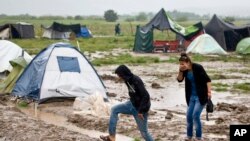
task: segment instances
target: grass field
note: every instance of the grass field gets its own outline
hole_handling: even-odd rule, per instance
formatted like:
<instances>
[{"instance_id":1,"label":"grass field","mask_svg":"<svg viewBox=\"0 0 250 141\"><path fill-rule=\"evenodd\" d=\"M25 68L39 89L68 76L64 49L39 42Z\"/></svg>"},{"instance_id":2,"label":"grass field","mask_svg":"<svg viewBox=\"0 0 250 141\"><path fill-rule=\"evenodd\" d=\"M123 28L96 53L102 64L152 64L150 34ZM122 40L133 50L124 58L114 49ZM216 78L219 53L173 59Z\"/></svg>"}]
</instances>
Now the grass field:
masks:
<instances>
[{"instance_id":1,"label":"grass field","mask_svg":"<svg viewBox=\"0 0 250 141\"><path fill-rule=\"evenodd\" d=\"M77 41L79 42L79 45L82 52L88 52L93 53L97 51L111 51L116 48L127 49L132 51L134 44L134 37L136 29L136 25L145 25L147 22L118 22L120 23L122 35L120 36L114 36L114 32L115 22L107 22L103 20L57 20L56 22L67 24L74 24L79 23L82 25L86 25L91 31L95 38L91 38L87 39L79 38L76 40L53 40L41 38L43 31L40 25L50 26L53 22L53 20L24 20L26 21L18 20L8 20L0 19L0 25L5 23L26 22L34 24L36 39L12 39L12 41L20 46L26 50L30 54L36 54L48 46L53 43L60 42L69 42L77 47ZM124 57L129 57L125 54L118 57L112 57L105 59L99 59L94 60L94 64L98 65L105 64L121 63L121 61L116 61L113 60L118 59L123 60L123 63L148 63L159 62L159 58L153 58L148 57L140 58L130 56L131 59L126 60ZM250 57L237 58L228 56L226 57L223 56L218 58L210 57L204 57L200 55L193 56L194 61L214 61L218 60L226 62L229 61L241 61L249 58ZM162 31L154 30L154 40L174 40L176 35L172 32L170 30L166 31ZM186 27L198 22L199 21L190 21L186 22L179 22L180 25ZM176 57L171 57L168 62L176 62ZM245 21L241 22L238 22L238 24L244 24ZM204 25L208 21L203 21ZM154 61L147 61L151 59ZM141 62L137 60L142 60ZM115 62L110 62L110 61L114 61Z\"/></svg>"}]
</instances>

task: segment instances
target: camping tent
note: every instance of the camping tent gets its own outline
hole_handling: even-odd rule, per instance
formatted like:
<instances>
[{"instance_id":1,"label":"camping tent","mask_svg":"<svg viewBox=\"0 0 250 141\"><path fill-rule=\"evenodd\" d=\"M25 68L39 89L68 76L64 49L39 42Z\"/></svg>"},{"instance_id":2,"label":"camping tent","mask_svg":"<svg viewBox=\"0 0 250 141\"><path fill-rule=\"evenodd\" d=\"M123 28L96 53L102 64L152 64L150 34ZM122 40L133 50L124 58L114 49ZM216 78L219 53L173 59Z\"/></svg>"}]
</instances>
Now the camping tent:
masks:
<instances>
[{"instance_id":1,"label":"camping tent","mask_svg":"<svg viewBox=\"0 0 250 141\"><path fill-rule=\"evenodd\" d=\"M250 37L246 38L245 38L240 41L237 45L236 50L237 53L244 54L250 54Z\"/></svg>"},{"instance_id":2,"label":"camping tent","mask_svg":"<svg viewBox=\"0 0 250 141\"><path fill-rule=\"evenodd\" d=\"M227 54L221 46L216 42L214 38L207 34L203 34L203 35L198 36L195 40L191 42L191 43L188 47L186 51L186 53L190 53L207 54L220 54L224 55Z\"/></svg>"},{"instance_id":3,"label":"camping tent","mask_svg":"<svg viewBox=\"0 0 250 141\"><path fill-rule=\"evenodd\" d=\"M16 81L22 73L25 67L26 67L28 63L23 57L19 57L15 59L10 61L10 65L11 64L13 68L12 70L4 81L0 83L0 93L11 93L12 90Z\"/></svg>"},{"instance_id":4,"label":"camping tent","mask_svg":"<svg viewBox=\"0 0 250 141\"><path fill-rule=\"evenodd\" d=\"M235 51L237 43L242 39L250 36L250 32L249 27L245 26L246 27L237 27L230 23L225 22L220 19L215 15L214 15L210 21L209 21L205 27L205 29L206 33L212 36L225 50L230 51Z\"/></svg>"},{"instance_id":5,"label":"camping tent","mask_svg":"<svg viewBox=\"0 0 250 141\"><path fill-rule=\"evenodd\" d=\"M92 37L92 33L91 32L86 26L82 26L81 29L80 33L77 34L77 37L90 38Z\"/></svg>"},{"instance_id":6,"label":"camping tent","mask_svg":"<svg viewBox=\"0 0 250 141\"><path fill-rule=\"evenodd\" d=\"M105 98L107 98L106 93L106 89L102 81L96 71L84 55L71 45L67 43L57 43L51 45L43 50L31 61L17 81L12 92L14 96L30 98L39 102L43 102L49 98L62 97L82 97L96 93L100 94Z\"/></svg>"},{"instance_id":7,"label":"camping tent","mask_svg":"<svg viewBox=\"0 0 250 141\"><path fill-rule=\"evenodd\" d=\"M0 26L0 38L6 39L15 38L34 38L35 36L34 27L33 25L29 23L19 22L20 23L12 24L5 24Z\"/></svg>"},{"instance_id":8,"label":"camping tent","mask_svg":"<svg viewBox=\"0 0 250 141\"><path fill-rule=\"evenodd\" d=\"M12 67L10 63L8 62L20 56L24 55L25 60L28 62L31 60L32 60L32 58L27 52L23 52L22 48L15 44L9 41L5 40L0 40L0 72L9 71L9 73L12 69Z\"/></svg>"},{"instance_id":9,"label":"camping tent","mask_svg":"<svg viewBox=\"0 0 250 141\"><path fill-rule=\"evenodd\" d=\"M78 24L66 25L55 22L51 25L52 26L46 27L42 25L42 27L44 30L43 37L51 39L66 39L70 38L70 34L73 33L77 35L78 34L81 32L81 28L80 24Z\"/></svg>"},{"instance_id":10,"label":"camping tent","mask_svg":"<svg viewBox=\"0 0 250 141\"><path fill-rule=\"evenodd\" d=\"M149 39L152 39L153 40L153 38L151 38L153 30L156 29L163 31L164 30L170 30L186 39L190 39L195 36L203 30L203 27L201 22L198 23L192 26L186 28L178 24L166 13L164 9L161 9L151 20L151 21L144 26L143 26L138 29L138 27L137 27L134 47L134 51L139 52L152 52L153 48L153 44L152 43L153 41L149 41ZM147 42L143 42L143 41L145 38ZM151 37L146 37L149 36Z\"/></svg>"}]
</instances>

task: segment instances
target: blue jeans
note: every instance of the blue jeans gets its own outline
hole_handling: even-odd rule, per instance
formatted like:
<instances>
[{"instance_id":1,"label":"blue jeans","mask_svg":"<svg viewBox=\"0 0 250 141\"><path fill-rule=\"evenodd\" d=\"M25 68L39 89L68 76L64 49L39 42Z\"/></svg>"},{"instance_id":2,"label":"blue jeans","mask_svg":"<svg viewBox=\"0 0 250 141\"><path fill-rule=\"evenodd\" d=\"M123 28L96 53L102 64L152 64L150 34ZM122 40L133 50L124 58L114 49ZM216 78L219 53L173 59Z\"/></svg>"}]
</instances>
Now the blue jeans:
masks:
<instances>
[{"instance_id":1,"label":"blue jeans","mask_svg":"<svg viewBox=\"0 0 250 141\"><path fill-rule=\"evenodd\" d=\"M190 98L189 105L187 112L186 119L187 117L187 135L190 139L193 135L193 122L196 128L196 138L201 139L202 137L202 126L200 117L203 109L204 107L204 105L201 105L199 100L198 96L193 96L193 94Z\"/></svg>"},{"instance_id":2,"label":"blue jeans","mask_svg":"<svg viewBox=\"0 0 250 141\"><path fill-rule=\"evenodd\" d=\"M144 120L143 120L138 117L138 113L137 111L130 101L129 101L113 106L111 110L111 114L109 124L109 134L111 135L115 135L116 133L116 127L118 119L118 114L120 113L129 115L133 115L138 127L143 138L147 141L153 141L153 139L149 132L148 131L148 125L147 121L148 119L148 115L147 113L143 114L144 118Z\"/></svg>"}]
</instances>

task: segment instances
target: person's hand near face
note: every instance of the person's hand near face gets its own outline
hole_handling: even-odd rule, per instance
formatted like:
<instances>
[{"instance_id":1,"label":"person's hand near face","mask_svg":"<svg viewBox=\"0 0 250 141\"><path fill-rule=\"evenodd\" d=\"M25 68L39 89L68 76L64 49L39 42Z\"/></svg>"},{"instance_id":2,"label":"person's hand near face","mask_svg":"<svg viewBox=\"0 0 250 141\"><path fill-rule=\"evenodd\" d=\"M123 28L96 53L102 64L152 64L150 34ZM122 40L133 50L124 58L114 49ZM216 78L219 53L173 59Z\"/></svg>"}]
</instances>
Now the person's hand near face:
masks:
<instances>
[{"instance_id":1,"label":"person's hand near face","mask_svg":"<svg viewBox=\"0 0 250 141\"><path fill-rule=\"evenodd\" d=\"M181 62L179 66L179 70L182 72L188 69L188 64L184 62Z\"/></svg>"}]
</instances>

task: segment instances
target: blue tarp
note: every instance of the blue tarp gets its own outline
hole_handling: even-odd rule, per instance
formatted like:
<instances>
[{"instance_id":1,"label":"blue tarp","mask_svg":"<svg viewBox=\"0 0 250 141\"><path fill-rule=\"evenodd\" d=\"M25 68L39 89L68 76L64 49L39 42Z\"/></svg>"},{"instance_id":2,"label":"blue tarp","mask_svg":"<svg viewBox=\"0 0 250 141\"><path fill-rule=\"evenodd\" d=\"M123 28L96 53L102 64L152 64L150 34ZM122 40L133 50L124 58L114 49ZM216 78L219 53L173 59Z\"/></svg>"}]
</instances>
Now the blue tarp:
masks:
<instances>
[{"instance_id":1,"label":"blue tarp","mask_svg":"<svg viewBox=\"0 0 250 141\"><path fill-rule=\"evenodd\" d=\"M79 34L77 34L77 38L78 37L91 38L92 36L91 32L89 31L87 27L81 27L81 30Z\"/></svg>"}]
</instances>

